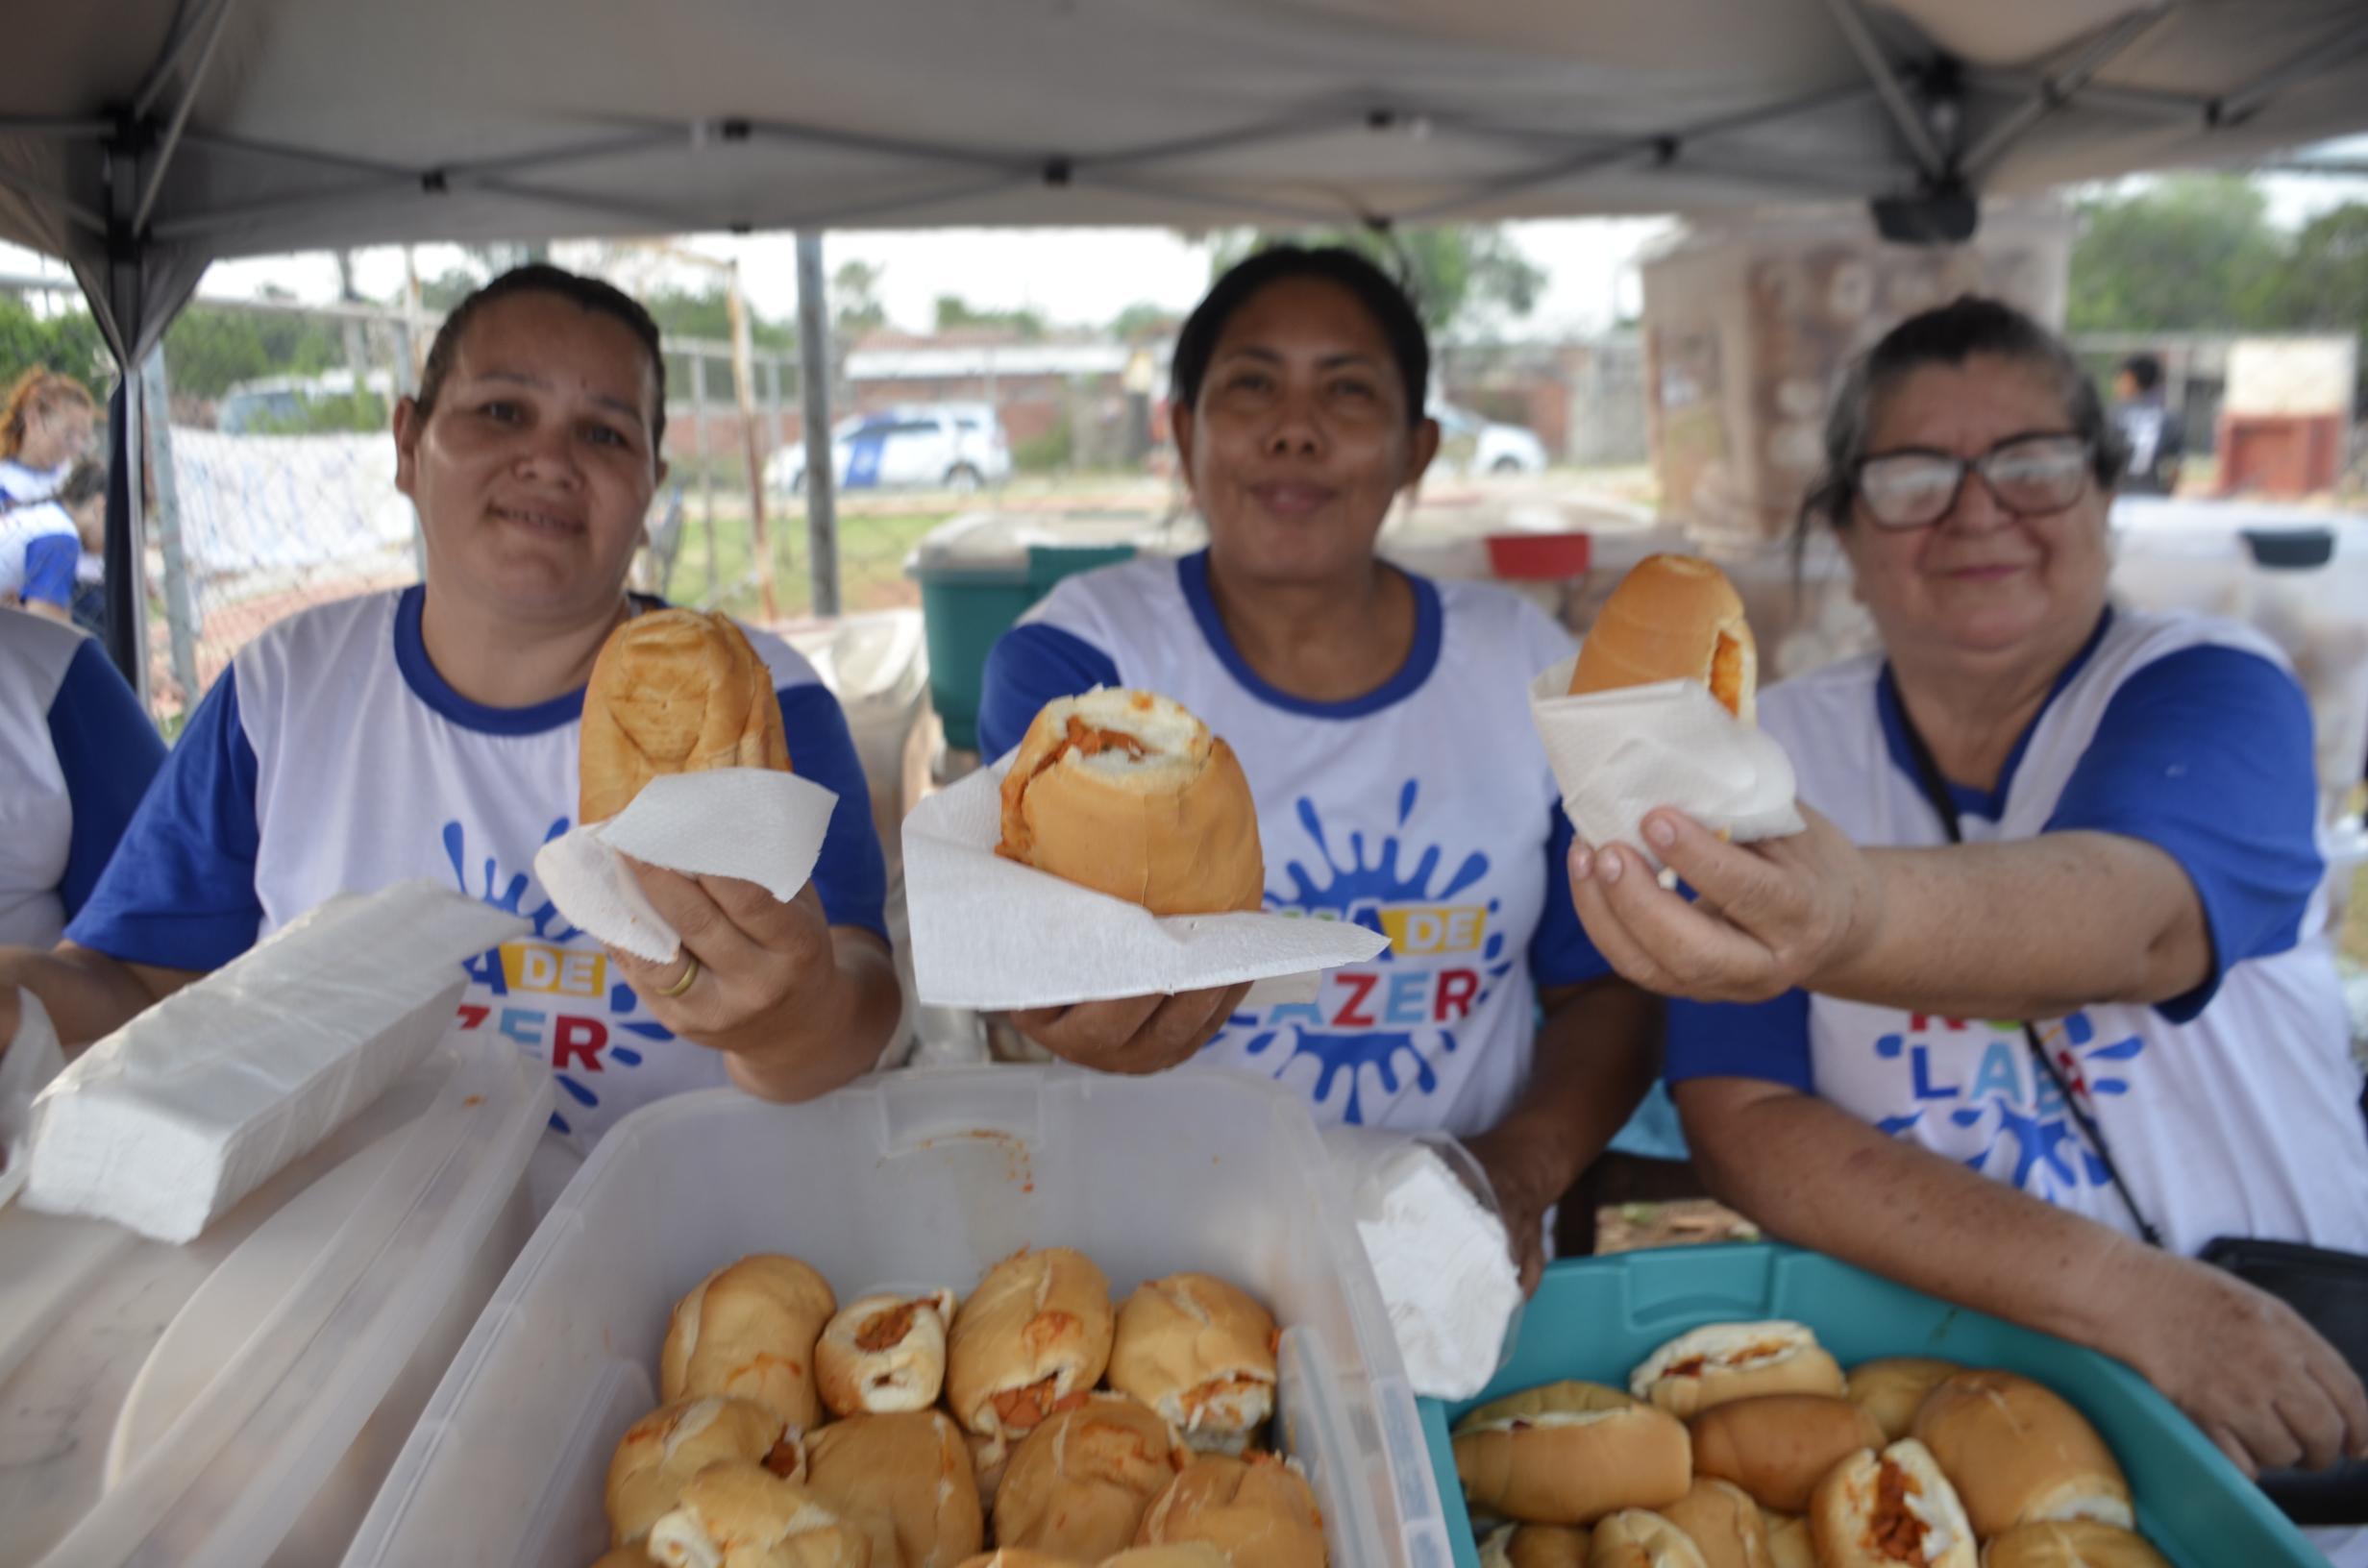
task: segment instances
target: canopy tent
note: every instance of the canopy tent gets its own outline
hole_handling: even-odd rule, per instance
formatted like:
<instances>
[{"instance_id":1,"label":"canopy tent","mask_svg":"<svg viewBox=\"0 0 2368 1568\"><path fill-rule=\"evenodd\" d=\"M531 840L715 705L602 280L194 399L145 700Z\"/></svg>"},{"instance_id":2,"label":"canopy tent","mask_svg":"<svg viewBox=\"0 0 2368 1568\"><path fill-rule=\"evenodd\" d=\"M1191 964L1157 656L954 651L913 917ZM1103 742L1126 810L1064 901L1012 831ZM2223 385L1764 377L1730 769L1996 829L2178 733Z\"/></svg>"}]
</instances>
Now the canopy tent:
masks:
<instances>
[{"instance_id":1,"label":"canopy tent","mask_svg":"<svg viewBox=\"0 0 2368 1568\"><path fill-rule=\"evenodd\" d=\"M1898 233L1961 235L1974 198L2161 166L2246 159L2368 127L2368 11L2356 0L411 0L400 6L297 0L116 0L42 7L10 20L10 110L0 118L0 235L71 262L134 388L140 360L213 258L317 247L749 229L965 225L1421 223L1842 198L1877 200ZM112 640L127 660L138 613L136 489L111 502L111 576L127 624ZM127 441L140 410L134 396L114 427Z\"/></svg>"}]
</instances>

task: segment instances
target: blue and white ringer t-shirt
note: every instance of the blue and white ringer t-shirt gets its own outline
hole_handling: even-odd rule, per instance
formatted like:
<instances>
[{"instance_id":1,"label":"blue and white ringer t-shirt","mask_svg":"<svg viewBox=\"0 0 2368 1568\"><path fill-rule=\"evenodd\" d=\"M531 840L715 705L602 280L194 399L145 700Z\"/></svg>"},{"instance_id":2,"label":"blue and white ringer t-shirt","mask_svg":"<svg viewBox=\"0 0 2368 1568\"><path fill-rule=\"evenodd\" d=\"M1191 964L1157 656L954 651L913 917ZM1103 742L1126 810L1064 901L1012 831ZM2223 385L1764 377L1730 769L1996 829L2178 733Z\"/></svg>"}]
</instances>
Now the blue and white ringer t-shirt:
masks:
<instances>
[{"instance_id":1,"label":"blue and white ringer t-shirt","mask_svg":"<svg viewBox=\"0 0 2368 1568\"><path fill-rule=\"evenodd\" d=\"M1358 922L1389 935L1392 945L1372 963L1328 972L1317 1001L1240 1012L1201 1052L1198 1065L1262 1073L1298 1090L1320 1122L1478 1133L1500 1122L1527 1084L1535 1039L1535 985L1568 985L1609 972L1577 922L1566 885L1567 823L1526 702L1526 681L1570 652L1567 636L1531 604L1495 586L1411 579L1418 608L1415 646L1404 667L1379 689L1344 703L1308 703L1270 687L1237 653L1208 595L1206 551L1180 560L1141 560L1066 578L995 647L986 668L979 723L983 748L998 757L1015 746L1044 702L1103 684L1157 690L1187 706L1234 748L1257 800L1270 913Z\"/></svg>"},{"instance_id":2,"label":"blue and white ringer t-shirt","mask_svg":"<svg viewBox=\"0 0 2368 1568\"><path fill-rule=\"evenodd\" d=\"M2326 925L2309 709L2277 648L2243 625L2197 616L2109 615L2048 700L1991 792L1954 789L1966 843L2007 842L2067 829L2114 832L2157 845L2177 859L2197 889L2212 937L2216 973L2193 992L2156 1006L2101 1003L2037 1025L2042 1041L2105 1139L2135 1199L2171 1247L2190 1254L2220 1235L2287 1239L2368 1252L2368 1129ZM1741 1075L1787 1083L1985 1174L2127 1233L2135 1225L2053 1085L2033 1064L2021 1023L1920 1015L1798 992L1760 1005L1671 1004L1666 1076ZM1947 835L1918 782L1884 661L1869 656L1763 692L1760 720L1791 755L1805 798L1862 845L1939 846Z\"/></svg>"},{"instance_id":3,"label":"blue and white ringer t-shirt","mask_svg":"<svg viewBox=\"0 0 2368 1568\"><path fill-rule=\"evenodd\" d=\"M322 605L276 625L244 649L199 705L90 901L66 931L70 940L127 961L210 971L341 890L371 892L400 880L429 876L531 920L534 934L471 960L460 1024L499 1032L552 1067L559 1093L553 1128L583 1153L627 1111L671 1094L728 1083L720 1053L672 1036L615 971L599 943L568 923L533 879L535 851L570 827L578 802L580 690L527 709L490 709L460 697L432 666L419 632L424 590L417 586ZM863 774L841 708L805 661L778 638L747 628L777 682L793 768L839 796L813 880L828 919L884 935L885 875Z\"/></svg>"}]
</instances>

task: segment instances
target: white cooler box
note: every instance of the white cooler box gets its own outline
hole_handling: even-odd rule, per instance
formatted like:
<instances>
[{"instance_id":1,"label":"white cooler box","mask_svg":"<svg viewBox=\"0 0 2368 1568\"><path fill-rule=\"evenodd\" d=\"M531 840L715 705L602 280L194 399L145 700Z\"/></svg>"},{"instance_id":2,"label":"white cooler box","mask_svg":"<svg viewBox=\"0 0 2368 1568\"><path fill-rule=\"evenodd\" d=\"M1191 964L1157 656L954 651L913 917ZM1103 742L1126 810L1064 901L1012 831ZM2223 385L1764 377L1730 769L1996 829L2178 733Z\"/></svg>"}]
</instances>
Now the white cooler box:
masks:
<instances>
[{"instance_id":1,"label":"white cooler box","mask_svg":"<svg viewBox=\"0 0 2368 1568\"><path fill-rule=\"evenodd\" d=\"M1068 1244L1097 1261L1122 1298L1142 1281L1188 1269L1220 1273L1263 1297L1284 1326L1278 1403L1285 1444L1305 1465L1321 1507L1335 1568L1446 1568L1443 1518L1409 1384L1342 1190L1300 1100L1252 1076L1210 1073L1133 1080L1055 1067L1000 1066L880 1075L805 1106L771 1106L725 1090L678 1097L636 1111L609 1133L533 1237L438 1387L345 1558L346 1567L585 1568L606 1548L602 1482L624 1429L657 1404L654 1368L670 1307L712 1269L752 1251L791 1253L823 1271L843 1302L878 1286L972 1288L989 1266L1024 1247Z\"/></svg>"},{"instance_id":2,"label":"white cooler box","mask_svg":"<svg viewBox=\"0 0 2368 1568\"><path fill-rule=\"evenodd\" d=\"M0 1568L287 1568L333 1561L351 1540L420 1409L533 1226L523 1171L550 1114L550 1073L502 1037L455 1034L355 1119L249 1195L188 1245L147 1242L111 1222L0 1211Z\"/></svg>"}]
</instances>

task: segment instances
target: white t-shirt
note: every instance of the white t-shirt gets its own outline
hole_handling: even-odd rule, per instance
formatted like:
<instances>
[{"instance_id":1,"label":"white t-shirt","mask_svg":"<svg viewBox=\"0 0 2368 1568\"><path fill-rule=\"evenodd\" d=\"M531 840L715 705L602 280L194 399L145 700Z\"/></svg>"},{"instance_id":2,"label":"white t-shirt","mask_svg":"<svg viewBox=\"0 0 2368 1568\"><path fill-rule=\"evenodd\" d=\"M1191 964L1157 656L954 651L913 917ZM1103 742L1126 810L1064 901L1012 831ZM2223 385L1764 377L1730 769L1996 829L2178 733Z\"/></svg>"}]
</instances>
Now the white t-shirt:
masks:
<instances>
[{"instance_id":1,"label":"white t-shirt","mask_svg":"<svg viewBox=\"0 0 2368 1568\"><path fill-rule=\"evenodd\" d=\"M1560 797L1526 706L1526 680L1570 652L1563 630L1520 599L1493 586L1413 580L1418 604L1416 647L1405 667L1378 691L1346 703L1309 703L1272 689L1241 660L1209 600L1205 555L1127 563L1064 579L997 649L987 667L981 739L997 755L1012 746L1043 701L1100 683L1158 690L1192 710L1235 750L1257 800L1269 912L1361 922L1388 934L1393 945L1374 963L1330 971L1317 1002L1243 1011L1201 1051L1200 1065L1264 1073L1300 1091L1320 1121L1477 1133L1500 1121L1527 1083L1534 1042L1534 983L1569 984L1606 971L1571 913L1557 834Z\"/></svg>"}]
</instances>

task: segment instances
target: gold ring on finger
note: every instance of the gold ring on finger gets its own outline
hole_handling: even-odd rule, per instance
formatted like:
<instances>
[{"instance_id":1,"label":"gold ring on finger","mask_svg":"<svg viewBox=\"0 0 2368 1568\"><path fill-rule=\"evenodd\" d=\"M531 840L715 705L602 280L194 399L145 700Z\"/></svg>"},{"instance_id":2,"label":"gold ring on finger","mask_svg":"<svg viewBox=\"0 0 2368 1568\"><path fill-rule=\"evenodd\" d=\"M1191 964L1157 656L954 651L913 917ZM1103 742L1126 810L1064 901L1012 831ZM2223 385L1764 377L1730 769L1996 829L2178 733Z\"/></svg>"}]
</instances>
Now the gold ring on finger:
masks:
<instances>
[{"instance_id":1,"label":"gold ring on finger","mask_svg":"<svg viewBox=\"0 0 2368 1568\"><path fill-rule=\"evenodd\" d=\"M701 973L700 961L686 950L686 968L678 979L674 984L657 992L657 995L668 998L679 997L689 990Z\"/></svg>"}]
</instances>

